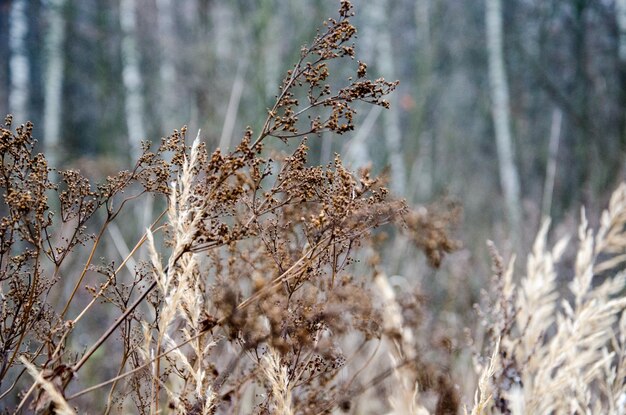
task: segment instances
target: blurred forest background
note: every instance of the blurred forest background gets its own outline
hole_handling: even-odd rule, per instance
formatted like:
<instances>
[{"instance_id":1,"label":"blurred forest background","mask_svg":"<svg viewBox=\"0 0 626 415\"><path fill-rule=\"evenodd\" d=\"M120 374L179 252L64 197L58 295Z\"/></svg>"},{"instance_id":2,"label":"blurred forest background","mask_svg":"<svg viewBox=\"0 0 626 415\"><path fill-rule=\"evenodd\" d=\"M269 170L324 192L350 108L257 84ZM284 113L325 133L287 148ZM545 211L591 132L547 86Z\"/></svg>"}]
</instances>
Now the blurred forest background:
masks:
<instances>
[{"instance_id":1,"label":"blurred forest background","mask_svg":"<svg viewBox=\"0 0 626 415\"><path fill-rule=\"evenodd\" d=\"M448 0L355 0L357 15L352 21L358 29L357 56L369 64L369 74L402 82L391 98L391 111L362 105L356 131L342 136L324 136L310 140L312 162L327 163L340 151L352 168L371 162L378 173L388 168L392 190L413 204L431 204L443 198L459 201L464 213L457 235L464 245L440 271L419 271L450 275L428 293L439 303L466 310L477 300L478 288L490 274L485 240L492 239L506 252L526 250L544 215L565 224L559 232L574 232L581 205L585 205L594 218L626 171L626 0L505 0L466 1ZM337 0L233 0L1 0L0 11L0 114L13 113L16 124L32 120L41 149L56 167L76 167L95 178L132 165L143 139L155 140L186 124L193 134L200 128L209 148L230 148L248 124L258 131L283 75L299 57L300 46L310 40L323 20L336 14ZM422 268L413 251L398 241L389 243L388 272L410 277ZM475 290L457 290L461 285Z\"/></svg>"}]
</instances>

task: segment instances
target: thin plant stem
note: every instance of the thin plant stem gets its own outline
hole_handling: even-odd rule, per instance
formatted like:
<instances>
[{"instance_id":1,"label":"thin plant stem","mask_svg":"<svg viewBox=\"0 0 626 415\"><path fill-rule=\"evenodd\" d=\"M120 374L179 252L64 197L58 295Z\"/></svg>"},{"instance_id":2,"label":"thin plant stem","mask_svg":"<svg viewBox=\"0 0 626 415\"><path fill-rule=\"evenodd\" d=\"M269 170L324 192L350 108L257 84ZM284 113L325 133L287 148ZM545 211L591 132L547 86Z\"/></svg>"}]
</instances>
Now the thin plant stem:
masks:
<instances>
[{"instance_id":1,"label":"thin plant stem","mask_svg":"<svg viewBox=\"0 0 626 415\"><path fill-rule=\"evenodd\" d=\"M146 368L157 360L187 344L205 334L209 330L205 330L189 338L167 350L156 356L152 359L142 365L108 380L92 386L76 393L66 398L67 401L72 400L86 394L94 391L107 385L125 378Z\"/></svg>"},{"instance_id":2,"label":"thin plant stem","mask_svg":"<svg viewBox=\"0 0 626 415\"><path fill-rule=\"evenodd\" d=\"M89 255L81 273L74 287L70 296L66 302L64 308L60 314L60 318L63 319L69 309L71 303L90 266L100 241L108 225L110 218L107 218L96 237Z\"/></svg>"},{"instance_id":3,"label":"thin plant stem","mask_svg":"<svg viewBox=\"0 0 626 415\"><path fill-rule=\"evenodd\" d=\"M115 275L119 273L124 266L125 266L127 262L145 242L147 239L147 233L144 233L142 237L133 248L129 254L118 267L115 272ZM73 321L74 324L76 324L94 304L99 296L103 293L110 283L111 279L109 279L103 286L98 293L87 305L81 312ZM155 226L163 217L166 214L167 210L164 210L155 221L151 224L150 229L153 230Z\"/></svg>"}]
</instances>

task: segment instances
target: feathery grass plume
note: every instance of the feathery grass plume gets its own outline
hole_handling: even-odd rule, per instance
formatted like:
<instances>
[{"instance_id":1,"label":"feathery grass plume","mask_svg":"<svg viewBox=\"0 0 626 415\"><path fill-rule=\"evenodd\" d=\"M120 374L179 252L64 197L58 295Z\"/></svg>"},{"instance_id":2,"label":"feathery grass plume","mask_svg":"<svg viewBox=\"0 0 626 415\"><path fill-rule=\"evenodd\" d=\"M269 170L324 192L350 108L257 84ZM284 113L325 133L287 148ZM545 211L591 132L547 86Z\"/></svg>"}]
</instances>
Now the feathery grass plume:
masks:
<instances>
[{"instance_id":1,"label":"feathery grass plume","mask_svg":"<svg viewBox=\"0 0 626 415\"><path fill-rule=\"evenodd\" d=\"M623 288L626 281L619 265L623 263L621 256L626 244L626 192L622 183L613 195L609 208L603 213L600 229L595 233L589 228L584 209L581 214L581 222L578 233L578 247L572 280L568 286L573 301L559 298L556 289L557 276L555 267L565 248L564 240L559 241L551 251L546 246L547 223L542 226L527 264L527 273L517 289L517 300L514 311L516 318L512 324L501 324L506 329L495 332L500 336L498 368L490 374L494 398L493 407L503 413L523 414L528 413L614 413L623 407L624 381L616 373L624 373L624 340L626 336L624 318L618 319L626 307L626 299L623 295ZM484 404L476 403L475 413L484 413ZM478 388L483 393L485 383L482 377ZM598 277L598 271L602 272L603 281L594 282Z\"/></svg>"},{"instance_id":2,"label":"feathery grass plume","mask_svg":"<svg viewBox=\"0 0 626 415\"><path fill-rule=\"evenodd\" d=\"M273 403L271 406L273 413L284 415L291 415L295 413L292 406L292 401L290 381L287 372L287 367L281 363L279 354L273 349L269 348L263 358L260 367L267 381L270 385Z\"/></svg>"},{"instance_id":3,"label":"feathery grass plume","mask_svg":"<svg viewBox=\"0 0 626 415\"><path fill-rule=\"evenodd\" d=\"M625 216L626 212L624 205L626 205L626 183L621 183L611 196L608 209L603 212L601 218L601 226L596 237L595 249L596 254L601 253L608 254L607 257L600 260L594 266L594 272L598 274L606 270L614 269L626 260L626 241L621 226L626 220Z\"/></svg>"},{"instance_id":4,"label":"feathery grass plume","mask_svg":"<svg viewBox=\"0 0 626 415\"><path fill-rule=\"evenodd\" d=\"M433 364L434 358L429 353L436 355L438 346L428 335L424 336L419 331L419 325L411 314L428 312L415 308L421 308L421 294L414 292L412 299L405 290L412 282L397 276L393 277L398 285L394 288L384 272L377 270L374 280L375 290L381 302L382 316L382 331L381 354L388 357L391 363L391 376L384 382L387 389L387 399L392 410L389 414L428 414L429 410L436 415L458 413L460 401L458 391L446 364ZM371 357L379 365L383 364L384 359Z\"/></svg>"},{"instance_id":5,"label":"feathery grass plume","mask_svg":"<svg viewBox=\"0 0 626 415\"><path fill-rule=\"evenodd\" d=\"M145 355L160 355L163 347L174 350L166 359L171 367L165 372L173 374L168 378L179 378L171 382L179 387L175 390L167 387L167 380L163 385L177 413L185 413L192 408L201 408L202 413L208 413L212 410L214 397L207 382L207 368L200 364L208 350L216 344L196 334L203 332L202 312L204 305L203 287L198 276L196 254L189 251L197 232L200 221L205 217L206 200L197 196L195 185L200 168L199 160L203 158L203 148L200 143L200 131L191 147L189 157L183 155L180 174L172 184L169 198L168 227L172 249L165 269L162 265L152 233L147 229L148 244L155 278L162 298L163 304L158 316L157 334L155 350L146 351ZM158 386L162 380L160 360L157 356L154 368L155 390L155 403L158 398ZM176 346L176 342L172 336L190 344L194 363ZM176 328L172 326L176 319L181 321Z\"/></svg>"},{"instance_id":6,"label":"feathery grass plume","mask_svg":"<svg viewBox=\"0 0 626 415\"><path fill-rule=\"evenodd\" d=\"M385 333L386 345L394 370L392 379L393 385L391 393L388 398L393 409L389 414L403 414L422 415L429 413L419 402L419 388L415 369L404 363L411 362L415 359L413 332L410 327L404 325L401 309L396 301L395 293L385 273L378 273L373 280L383 301L383 333Z\"/></svg>"},{"instance_id":7,"label":"feathery grass plume","mask_svg":"<svg viewBox=\"0 0 626 415\"><path fill-rule=\"evenodd\" d=\"M558 296L556 289L556 274L554 270L554 260L558 261L559 252L551 253L546 251L546 239L550 221L545 221L536 238L532 251L528 256L527 263L527 275L522 281L518 294L516 307L517 311L517 326L525 329L525 335L521 340L520 350L524 355L522 359L530 358L534 355L533 350L538 344L548 328L552 324Z\"/></svg>"},{"instance_id":8,"label":"feathery grass plume","mask_svg":"<svg viewBox=\"0 0 626 415\"><path fill-rule=\"evenodd\" d=\"M601 376L598 386L608 398L608 406L611 413L623 414L626 413L626 313L622 313L618 326L617 333L612 333L610 346L603 350L603 355L608 355L611 348L616 355L614 360L605 359L605 364L603 368L603 376Z\"/></svg>"},{"instance_id":9,"label":"feathery grass plume","mask_svg":"<svg viewBox=\"0 0 626 415\"><path fill-rule=\"evenodd\" d=\"M496 341L489 363L483 369L480 375L478 383L478 388L475 393L474 400L474 405L470 415L481 415L489 413L488 408L493 405L494 387L492 379L494 376L499 365L498 361L499 357L500 340L499 337ZM467 408L464 407L464 413L467 415Z\"/></svg>"},{"instance_id":10,"label":"feathery grass plume","mask_svg":"<svg viewBox=\"0 0 626 415\"><path fill-rule=\"evenodd\" d=\"M20 357L21 363L25 366L29 374L35 379L36 385L42 389L38 391L36 400L33 403L33 408L36 413L54 413L60 415L76 415L76 412L69 405L61 391L61 385L56 385L50 380L31 363L23 357ZM52 379L59 379L53 376Z\"/></svg>"}]
</instances>

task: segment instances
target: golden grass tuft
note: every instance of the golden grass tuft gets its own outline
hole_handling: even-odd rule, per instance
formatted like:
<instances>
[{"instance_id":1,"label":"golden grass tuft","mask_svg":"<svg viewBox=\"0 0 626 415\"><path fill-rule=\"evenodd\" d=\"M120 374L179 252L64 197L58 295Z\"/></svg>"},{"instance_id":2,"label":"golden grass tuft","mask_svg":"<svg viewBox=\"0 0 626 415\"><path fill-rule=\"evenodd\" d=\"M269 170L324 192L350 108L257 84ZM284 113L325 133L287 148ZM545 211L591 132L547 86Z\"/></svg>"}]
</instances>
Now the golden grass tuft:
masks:
<instances>
[{"instance_id":1,"label":"golden grass tuft","mask_svg":"<svg viewBox=\"0 0 626 415\"><path fill-rule=\"evenodd\" d=\"M626 184L621 184L612 196L609 207L602 215L600 227L596 232L590 229L583 209L578 234L578 247L571 280L565 293L559 293L558 286L563 279L558 276L557 265L565 249L566 241L561 239L551 250L546 245L548 222L542 226L527 262L526 274L517 285L512 283L511 267L498 291L493 314L499 318L491 324L494 348L489 365L483 369L473 413L510 413L514 414L547 413L622 413L624 409L625 384L623 379L625 344L624 320L626 275L622 269L626 236Z\"/></svg>"}]
</instances>

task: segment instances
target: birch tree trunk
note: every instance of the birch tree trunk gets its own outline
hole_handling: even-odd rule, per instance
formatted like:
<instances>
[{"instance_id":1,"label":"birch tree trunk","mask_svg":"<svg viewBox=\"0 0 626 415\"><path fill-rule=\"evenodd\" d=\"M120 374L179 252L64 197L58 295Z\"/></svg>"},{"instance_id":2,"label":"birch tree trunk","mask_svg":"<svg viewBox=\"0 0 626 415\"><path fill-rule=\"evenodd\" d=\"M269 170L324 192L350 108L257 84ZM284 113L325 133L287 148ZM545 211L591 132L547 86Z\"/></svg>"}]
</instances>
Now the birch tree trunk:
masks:
<instances>
[{"instance_id":1,"label":"birch tree trunk","mask_svg":"<svg viewBox=\"0 0 626 415\"><path fill-rule=\"evenodd\" d=\"M62 93L64 73L64 64L63 45L65 38L65 22L63 14L63 10L67 0L50 0L48 13L49 19L49 27L46 39L47 65L45 71L46 75L45 80L44 127L43 133L45 153L51 166L58 167L59 156L60 130L62 111Z\"/></svg>"},{"instance_id":2,"label":"birch tree trunk","mask_svg":"<svg viewBox=\"0 0 626 415\"><path fill-rule=\"evenodd\" d=\"M284 27L286 7L278 5L275 1L271 0L259 2L263 14L266 18L264 22L261 37L262 52L260 58L262 64L265 96L266 100L271 101L276 93L276 87L280 84L281 72L283 65L284 67L282 46L280 41Z\"/></svg>"},{"instance_id":3,"label":"birch tree trunk","mask_svg":"<svg viewBox=\"0 0 626 415\"><path fill-rule=\"evenodd\" d=\"M345 159L351 169L357 169L366 166L371 160L366 140L372 131L379 116L382 111L382 107L376 106L372 106L364 120L359 128L350 140L347 142L343 152Z\"/></svg>"},{"instance_id":4,"label":"birch tree trunk","mask_svg":"<svg viewBox=\"0 0 626 415\"><path fill-rule=\"evenodd\" d=\"M9 112L9 104L8 100L9 96L9 88L10 80L9 67L8 63L10 58L10 52L8 39L9 35L9 13L5 12L6 13L0 13L0 39L4 39L0 44L0 56L5 56L6 62L5 64L0 66L0 114L3 119Z\"/></svg>"},{"instance_id":5,"label":"birch tree trunk","mask_svg":"<svg viewBox=\"0 0 626 415\"><path fill-rule=\"evenodd\" d=\"M626 87L626 0L616 0L615 4L616 12L616 20L619 33L618 48L618 56L620 67L620 73L622 81L622 88ZM623 122L622 126L621 137L623 147L626 147L626 122ZM622 161L622 170L626 173L626 159ZM622 92L623 95L622 102L626 102L626 92ZM621 116L626 119L626 114ZM626 111L626 107L621 110Z\"/></svg>"},{"instance_id":6,"label":"birch tree trunk","mask_svg":"<svg viewBox=\"0 0 626 415\"><path fill-rule=\"evenodd\" d=\"M136 5L135 0L120 0L120 24L123 32L122 47L122 61L123 66L122 73L123 82L125 89L125 103L128 137L131 153L132 160L136 160L139 156L141 151L141 140L145 138L146 134L144 124L144 99L142 93L142 78L140 68L140 57L137 45L137 39L136 32L137 28L136 17Z\"/></svg>"},{"instance_id":7,"label":"birch tree trunk","mask_svg":"<svg viewBox=\"0 0 626 415\"><path fill-rule=\"evenodd\" d=\"M20 124L26 122L28 118L29 105L28 104L30 92L29 88L30 78L30 69L26 43L26 39L28 32L28 23L26 13L26 0L14 0L11 5L9 21L9 46L10 56L9 60L10 76L9 103L9 111L13 114L14 124Z\"/></svg>"},{"instance_id":8,"label":"birch tree trunk","mask_svg":"<svg viewBox=\"0 0 626 415\"><path fill-rule=\"evenodd\" d=\"M228 151L235 129L240 102L246 85L246 68L244 43L238 33L235 7L227 2L217 2L213 11L213 25L217 42L214 52L216 56L217 68L216 79L220 87L232 85L228 94L226 89L219 91L220 101L228 96L228 105L221 105L215 109L215 113L222 117L223 121L219 143L219 148L223 151ZM241 56L232 52L236 50L241 51Z\"/></svg>"},{"instance_id":9,"label":"birch tree trunk","mask_svg":"<svg viewBox=\"0 0 626 415\"><path fill-rule=\"evenodd\" d=\"M181 120L179 96L176 87L176 72L175 61L178 57L177 50L174 16L175 10L172 0L156 0L159 37L160 48L161 48L159 73L160 87L160 99L159 108L161 128L161 133L166 134L175 128L180 128L183 123L188 120Z\"/></svg>"},{"instance_id":10,"label":"birch tree trunk","mask_svg":"<svg viewBox=\"0 0 626 415\"><path fill-rule=\"evenodd\" d=\"M486 0L486 28L488 55L489 78L492 112L496 141L501 186L504 195L507 217L511 231L516 242L521 241L521 212L519 179L514 160L513 141L510 125L509 95L504 63L503 52L502 5L500 0Z\"/></svg>"},{"instance_id":11,"label":"birch tree trunk","mask_svg":"<svg viewBox=\"0 0 626 415\"><path fill-rule=\"evenodd\" d=\"M406 199L410 201L419 200L429 200L433 192L435 159L436 153L434 136L427 123L426 118L432 98L435 75L433 69L433 42L431 38L431 26L430 22L431 6L431 0L416 0L414 13L415 17L417 46L415 54L416 64L415 84L418 92L415 98L415 109L412 115L412 126L418 140L418 151L410 169L410 175L407 179Z\"/></svg>"},{"instance_id":12,"label":"birch tree trunk","mask_svg":"<svg viewBox=\"0 0 626 415\"><path fill-rule=\"evenodd\" d=\"M242 61L238 65L236 73L228 103L221 134L219 142L219 148L223 151L229 151L232 137L233 137L235 124L241 99L245 85L245 73L246 69L242 57Z\"/></svg>"},{"instance_id":13,"label":"birch tree trunk","mask_svg":"<svg viewBox=\"0 0 626 415\"><path fill-rule=\"evenodd\" d=\"M553 111L552 118L549 142L548 157L542 202L542 218L549 218L551 214L554 184L555 183L557 163L558 150L561 132L562 118L563 114L561 110L556 107Z\"/></svg>"},{"instance_id":14,"label":"birch tree trunk","mask_svg":"<svg viewBox=\"0 0 626 415\"><path fill-rule=\"evenodd\" d=\"M141 155L141 140L146 138L144 110L144 99L142 91L142 77L140 67L140 54L137 44L137 8L135 0L120 0L120 24L123 32L122 45L122 76L125 89L125 104L128 139L130 149L131 163L135 163ZM137 206L138 225L144 229L151 223L153 203L153 198L147 198L146 203Z\"/></svg>"},{"instance_id":15,"label":"birch tree trunk","mask_svg":"<svg viewBox=\"0 0 626 415\"><path fill-rule=\"evenodd\" d=\"M388 17L388 12L390 4L387 0L380 0L370 3L365 12L369 27L366 31L365 49L373 50L375 54L372 60L375 65L379 75L389 80L395 80L395 69L391 34L389 29L391 24ZM383 135L385 142L391 174L390 188L397 194L403 194L406 184L406 172L402 149L402 137L400 129L399 109L397 107L397 92L388 97L392 107L391 111L383 111Z\"/></svg>"},{"instance_id":16,"label":"birch tree trunk","mask_svg":"<svg viewBox=\"0 0 626 415\"><path fill-rule=\"evenodd\" d=\"M615 4L616 10L616 19L619 31L619 47L618 51L620 60L626 63L626 0L616 0Z\"/></svg>"}]
</instances>

